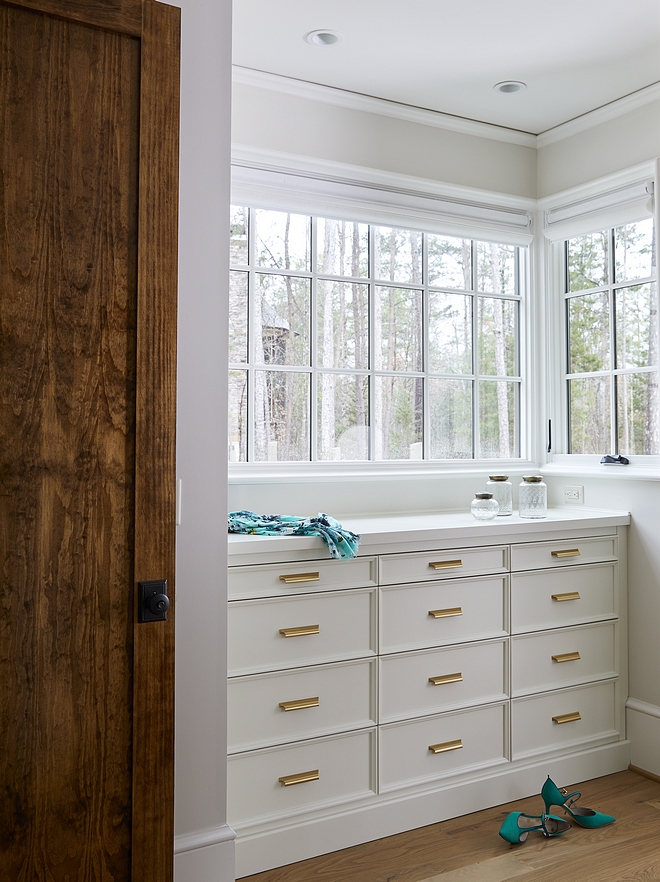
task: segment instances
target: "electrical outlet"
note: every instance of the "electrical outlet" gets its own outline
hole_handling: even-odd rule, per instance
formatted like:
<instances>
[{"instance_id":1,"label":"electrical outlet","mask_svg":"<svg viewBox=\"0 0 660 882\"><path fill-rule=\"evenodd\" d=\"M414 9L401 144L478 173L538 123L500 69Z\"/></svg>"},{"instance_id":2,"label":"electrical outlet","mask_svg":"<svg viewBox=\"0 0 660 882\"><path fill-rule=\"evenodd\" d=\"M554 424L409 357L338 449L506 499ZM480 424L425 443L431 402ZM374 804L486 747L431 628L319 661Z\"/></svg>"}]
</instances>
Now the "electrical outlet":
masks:
<instances>
[{"instance_id":1,"label":"electrical outlet","mask_svg":"<svg viewBox=\"0 0 660 882\"><path fill-rule=\"evenodd\" d=\"M564 485L564 491L563 495L564 499L564 503L573 504L584 504L584 490L582 485Z\"/></svg>"}]
</instances>

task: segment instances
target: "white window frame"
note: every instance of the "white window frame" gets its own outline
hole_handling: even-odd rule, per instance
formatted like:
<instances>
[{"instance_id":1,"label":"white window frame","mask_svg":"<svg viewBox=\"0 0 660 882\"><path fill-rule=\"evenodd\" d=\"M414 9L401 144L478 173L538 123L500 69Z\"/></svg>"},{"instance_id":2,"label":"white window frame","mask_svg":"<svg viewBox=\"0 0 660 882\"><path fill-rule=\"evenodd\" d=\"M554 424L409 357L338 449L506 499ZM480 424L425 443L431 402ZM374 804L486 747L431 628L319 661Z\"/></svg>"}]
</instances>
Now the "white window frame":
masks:
<instances>
[{"instance_id":1,"label":"white window frame","mask_svg":"<svg viewBox=\"0 0 660 882\"><path fill-rule=\"evenodd\" d=\"M526 293L519 304L520 390L519 437L521 458L510 459L337 462L229 463L229 479L233 482L257 483L266 480L307 480L324 476L380 476L448 473L471 474L505 470L514 475L526 473L540 461L540 440L531 406L540 387L532 368L530 354L535 305L531 296L533 263L532 244L535 201L447 185L335 163L310 163L301 169L300 157L292 158L282 166L282 155L277 156L277 166L266 156L242 156L238 153L233 170L232 203L242 205L400 227L446 235L520 246L520 289Z\"/></svg>"},{"instance_id":2,"label":"white window frame","mask_svg":"<svg viewBox=\"0 0 660 882\"><path fill-rule=\"evenodd\" d=\"M596 475L607 478L660 479L660 456L640 455L628 456L630 466L605 466L600 463L601 455L568 454L568 415L566 355L568 346L565 298L565 242L570 238L620 226L651 217L655 219L656 256L660 237L659 201L655 196L658 187L660 160L654 160L538 201L542 212L543 235L535 245L540 262L545 262L544 285L545 345L548 356L545 362L545 385L546 413L544 419L546 442L548 446L548 424L552 423L552 447L546 452L543 470L547 475ZM660 298L660 268L656 266L656 295Z\"/></svg>"}]
</instances>

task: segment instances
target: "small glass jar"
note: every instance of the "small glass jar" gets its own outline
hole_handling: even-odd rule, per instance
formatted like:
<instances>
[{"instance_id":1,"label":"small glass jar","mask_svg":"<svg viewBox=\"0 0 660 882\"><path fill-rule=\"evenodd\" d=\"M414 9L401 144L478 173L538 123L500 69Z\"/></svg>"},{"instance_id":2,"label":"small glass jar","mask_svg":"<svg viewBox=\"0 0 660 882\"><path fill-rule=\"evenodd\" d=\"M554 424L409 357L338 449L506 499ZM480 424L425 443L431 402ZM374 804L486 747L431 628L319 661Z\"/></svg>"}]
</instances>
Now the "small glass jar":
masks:
<instances>
[{"instance_id":1,"label":"small glass jar","mask_svg":"<svg viewBox=\"0 0 660 882\"><path fill-rule=\"evenodd\" d=\"M503 475L491 475L486 485L486 492L492 493L493 497L498 503L499 508L498 512L498 516L508 516L512 515L513 508L512 501L512 485L507 476Z\"/></svg>"},{"instance_id":2,"label":"small glass jar","mask_svg":"<svg viewBox=\"0 0 660 882\"><path fill-rule=\"evenodd\" d=\"M524 476L519 488L518 498L519 504L519 514L521 518L545 518L547 515L547 486L543 481L542 476Z\"/></svg>"},{"instance_id":3,"label":"small glass jar","mask_svg":"<svg viewBox=\"0 0 660 882\"><path fill-rule=\"evenodd\" d=\"M478 520L492 520L497 516L499 507L497 501L493 498L493 494L484 492L485 493L476 493L475 497L470 506L473 517Z\"/></svg>"}]
</instances>

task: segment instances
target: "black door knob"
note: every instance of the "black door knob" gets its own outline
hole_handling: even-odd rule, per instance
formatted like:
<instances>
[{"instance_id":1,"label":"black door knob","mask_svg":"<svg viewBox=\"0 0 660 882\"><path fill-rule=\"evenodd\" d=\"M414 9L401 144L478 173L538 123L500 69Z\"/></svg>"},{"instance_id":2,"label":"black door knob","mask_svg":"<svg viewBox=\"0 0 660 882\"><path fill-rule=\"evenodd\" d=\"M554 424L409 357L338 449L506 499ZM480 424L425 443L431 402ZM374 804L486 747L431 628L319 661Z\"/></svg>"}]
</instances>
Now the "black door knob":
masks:
<instances>
[{"instance_id":1,"label":"black door knob","mask_svg":"<svg viewBox=\"0 0 660 882\"><path fill-rule=\"evenodd\" d=\"M155 593L147 599L147 605L149 610L155 615L166 613L169 609L170 603L168 596L161 593Z\"/></svg>"},{"instance_id":2,"label":"black door knob","mask_svg":"<svg viewBox=\"0 0 660 882\"><path fill-rule=\"evenodd\" d=\"M167 592L168 588L167 580L138 581L138 623L167 621L167 613L170 607L170 602Z\"/></svg>"}]
</instances>

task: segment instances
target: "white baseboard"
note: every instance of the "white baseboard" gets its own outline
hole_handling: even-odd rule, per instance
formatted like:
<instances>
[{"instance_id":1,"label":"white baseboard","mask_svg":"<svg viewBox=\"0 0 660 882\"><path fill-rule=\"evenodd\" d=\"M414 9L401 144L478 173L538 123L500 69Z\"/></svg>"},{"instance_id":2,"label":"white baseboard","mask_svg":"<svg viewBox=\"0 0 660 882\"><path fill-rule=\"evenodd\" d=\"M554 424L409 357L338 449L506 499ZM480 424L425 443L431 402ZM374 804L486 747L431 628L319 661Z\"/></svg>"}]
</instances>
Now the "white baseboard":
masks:
<instances>
[{"instance_id":1,"label":"white baseboard","mask_svg":"<svg viewBox=\"0 0 660 882\"><path fill-rule=\"evenodd\" d=\"M462 815L539 793L546 776L550 775L559 786L565 786L627 769L631 761L629 741L622 741L567 756L535 761L505 771L501 769L471 782L460 782L442 789L416 794L383 804L374 804L307 822L302 818L289 826L252 835L238 835L236 843L236 873L238 878L268 869ZM544 808L539 796L539 812ZM177 879L177 882L193 882L193 880Z\"/></svg>"},{"instance_id":2,"label":"white baseboard","mask_svg":"<svg viewBox=\"0 0 660 882\"><path fill-rule=\"evenodd\" d=\"M657 776L660 776L660 707L633 699L629 699L626 703L626 716L627 732L631 745L631 763L636 767Z\"/></svg>"},{"instance_id":3,"label":"white baseboard","mask_svg":"<svg viewBox=\"0 0 660 882\"><path fill-rule=\"evenodd\" d=\"M175 836L174 882L235 882L235 833L227 824L214 828Z\"/></svg>"}]
</instances>

